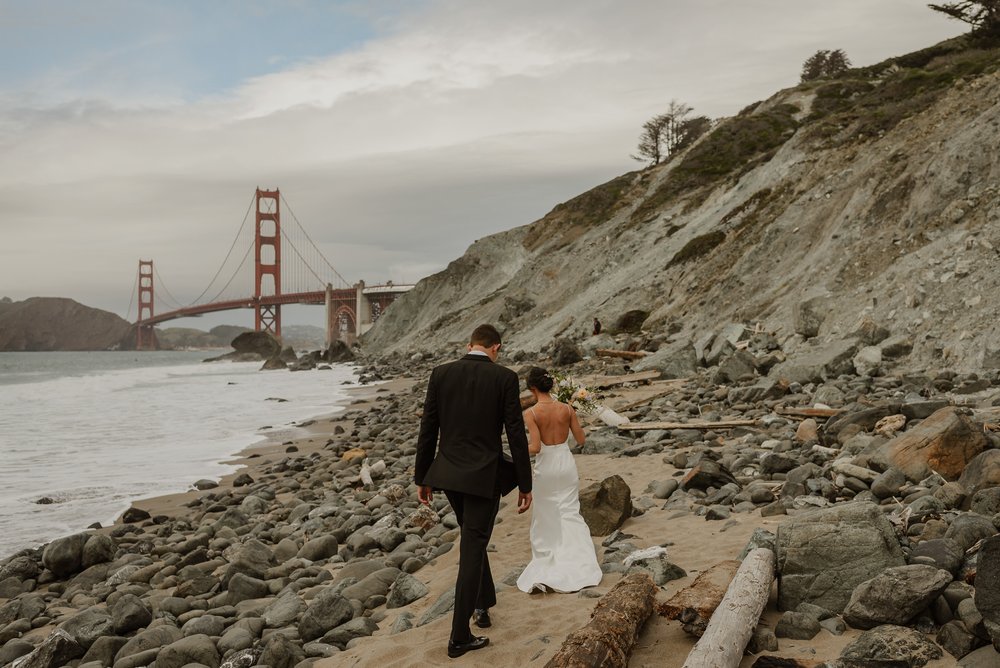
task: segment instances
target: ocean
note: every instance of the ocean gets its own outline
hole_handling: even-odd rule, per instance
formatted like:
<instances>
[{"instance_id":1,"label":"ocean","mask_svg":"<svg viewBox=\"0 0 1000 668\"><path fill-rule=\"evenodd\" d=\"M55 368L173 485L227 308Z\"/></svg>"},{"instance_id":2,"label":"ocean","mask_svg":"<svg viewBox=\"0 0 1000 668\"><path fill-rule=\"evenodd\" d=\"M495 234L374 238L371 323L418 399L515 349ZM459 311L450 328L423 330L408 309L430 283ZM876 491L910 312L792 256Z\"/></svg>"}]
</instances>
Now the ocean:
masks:
<instances>
[{"instance_id":1,"label":"ocean","mask_svg":"<svg viewBox=\"0 0 1000 668\"><path fill-rule=\"evenodd\" d=\"M299 432L295 425L308 418L337 412L346 406L347 390L357 384L353 365L334 364L332 369L295 372L259 371L261 363L201 362L224 351L190 352L62 352L20 353L0 352L0 557L82 530L96 521L108 526L133 500L188 490L199 478L217 479L237 468L224 462L243 449L268 438L286 440ZM54 503L36 503L46 496Z\"/></svg>"}]
</instances>

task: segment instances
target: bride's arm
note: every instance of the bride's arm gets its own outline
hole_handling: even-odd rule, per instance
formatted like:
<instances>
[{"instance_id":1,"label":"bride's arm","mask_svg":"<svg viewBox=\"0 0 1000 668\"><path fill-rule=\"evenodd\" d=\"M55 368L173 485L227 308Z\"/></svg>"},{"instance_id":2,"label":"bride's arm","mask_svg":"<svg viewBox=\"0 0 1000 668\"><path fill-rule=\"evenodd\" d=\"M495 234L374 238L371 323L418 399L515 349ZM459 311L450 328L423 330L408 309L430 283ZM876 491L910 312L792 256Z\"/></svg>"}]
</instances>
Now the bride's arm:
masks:
<instances>
[{"instance_id":1,"label":"bride's arm","mask_svg":"<svg viewBox=\"0 0 1000 668\"><path fill-rule=\"evenodd\" d=\"M533 455L540 452L541 446L540 432L533 415L530 410L523 412L524 422L528 429L528 452Z\"/></svg>"},{"instance_id":2,"label":"bride's arm","mask_svg":"<svg viewBox=\"0 0 1000 668\"><path fill-rule=\"evenodd\" d=\"M582 446L586 441L585 433L581 425L576 410L570 407L571 414L570 429L577 444L577 445Z\"/></svg>"}]
</instances>

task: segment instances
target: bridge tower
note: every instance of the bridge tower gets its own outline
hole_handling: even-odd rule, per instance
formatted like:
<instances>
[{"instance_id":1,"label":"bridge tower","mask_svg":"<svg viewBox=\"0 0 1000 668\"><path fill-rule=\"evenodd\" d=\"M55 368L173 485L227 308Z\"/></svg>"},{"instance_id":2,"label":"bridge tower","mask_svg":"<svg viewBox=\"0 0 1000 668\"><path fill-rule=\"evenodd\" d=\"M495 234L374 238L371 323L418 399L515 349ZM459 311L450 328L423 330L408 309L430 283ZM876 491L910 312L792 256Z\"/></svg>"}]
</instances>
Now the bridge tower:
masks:
<instances>
[{"instance_id":1,"label":"bridge tower","mask_svg":"<svg viewBox=\"0 0 1000 668\"><path fill-rule=\"evenodd\" d=\"M262 190L257 187L256 194L255 270L255 330L268 332L280 340L281 334L280 304L266 305L261 303L261 297L281 295L281 241L280 218L280 190ZM270 291L266 291L264 277L271 277ZM268 205L266 211L262 209L262 203Z\"/></svg>"},{"instance_id":2,"label":"bridge tower","mask_svg":"<svg viewBox=\"0 0 1000 668\"><path fill-rule=\"evenodd\" d=\"M139 264L138 289L138 313L136 331L136 350L155 350L156 346L153 325L147 325L141 324L144 319L152 318L154 309L153 261L144 261L140 259Z\"/></svg>"}]
</instances>

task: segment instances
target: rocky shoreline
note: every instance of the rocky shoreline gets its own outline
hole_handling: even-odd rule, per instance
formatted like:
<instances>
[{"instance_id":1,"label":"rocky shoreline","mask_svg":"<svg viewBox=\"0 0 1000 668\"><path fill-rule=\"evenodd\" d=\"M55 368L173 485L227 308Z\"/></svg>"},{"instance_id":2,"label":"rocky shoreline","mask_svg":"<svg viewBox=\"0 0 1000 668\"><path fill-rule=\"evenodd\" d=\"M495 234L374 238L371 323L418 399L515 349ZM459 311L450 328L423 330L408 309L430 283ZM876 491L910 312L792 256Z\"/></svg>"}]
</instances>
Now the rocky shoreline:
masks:
<instances>
[{"instance_id":1,"label":"rocky shoreline","mask_svg":"<svg viewBox=\"0 0 1000 668\"><path fill-rule=\"evenodd\" d=\"M628 380L628 373L646 366L669 376L670 355L633 360L590 356L560 370L596 384L610 376L620 381L603 391L605 403L645 428L611 428L588 418L589 439L578 455L585 518L591 525L606 576L599 587L574 595L525 596L510 586L528 556L527 518L502 509L491 555L500 588L497 646L487 658L498 665L543 665L623 573L646 572L661 589L661 604L717 562L738 558L745 545L768 546L777 554L777 591L755 632L746 666L778 656L801 666L930 665L995 666L1000 657L1000 442L994 430L1000 374L892 373L862 364L781 371L776 350L745 329L713 360L699 359L701 366L684 380ZM219 484L200 480L193 492L136 503L113 527L76 534L15 555L0 564L0 666L172 667L191 666L433 665L444 662L458 532L453 513L441 497L430 511L417 505L411 471L423 389L430 368L447 357L397 354L365 361L364 377L389 379L341 414L310 422L310 436L248 453L243 470ZM643 629L629 665L680 665L693 643L682 622L654 616ZM514 353L506 362L514 368L555 360ZM625 345L623 340L599 339L584 346ZM568 362L564 349L552 348L556 361Z\"/></svg>"}]
</instances>

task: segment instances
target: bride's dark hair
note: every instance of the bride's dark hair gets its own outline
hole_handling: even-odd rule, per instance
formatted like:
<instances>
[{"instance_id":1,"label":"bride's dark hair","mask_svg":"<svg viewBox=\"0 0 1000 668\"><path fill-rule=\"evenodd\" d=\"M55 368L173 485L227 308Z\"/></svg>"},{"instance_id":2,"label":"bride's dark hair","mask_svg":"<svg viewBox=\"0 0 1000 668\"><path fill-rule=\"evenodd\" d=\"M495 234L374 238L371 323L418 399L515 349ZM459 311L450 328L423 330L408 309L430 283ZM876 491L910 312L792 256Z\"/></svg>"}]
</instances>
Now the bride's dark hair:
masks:
<instances>
[{"instance_id":1,"label":"bride's dark hair","mask_svg":"<svg viewBox=\"0 0 1000 668\"><path fill-rule=\"evenodd\" d=\"M531 367L528 372L526 380L526 384L528 388L534 388L543 392L550 392L554 385L554 380L545 369L538 367Z\"/></svg>"}]
</instances>

